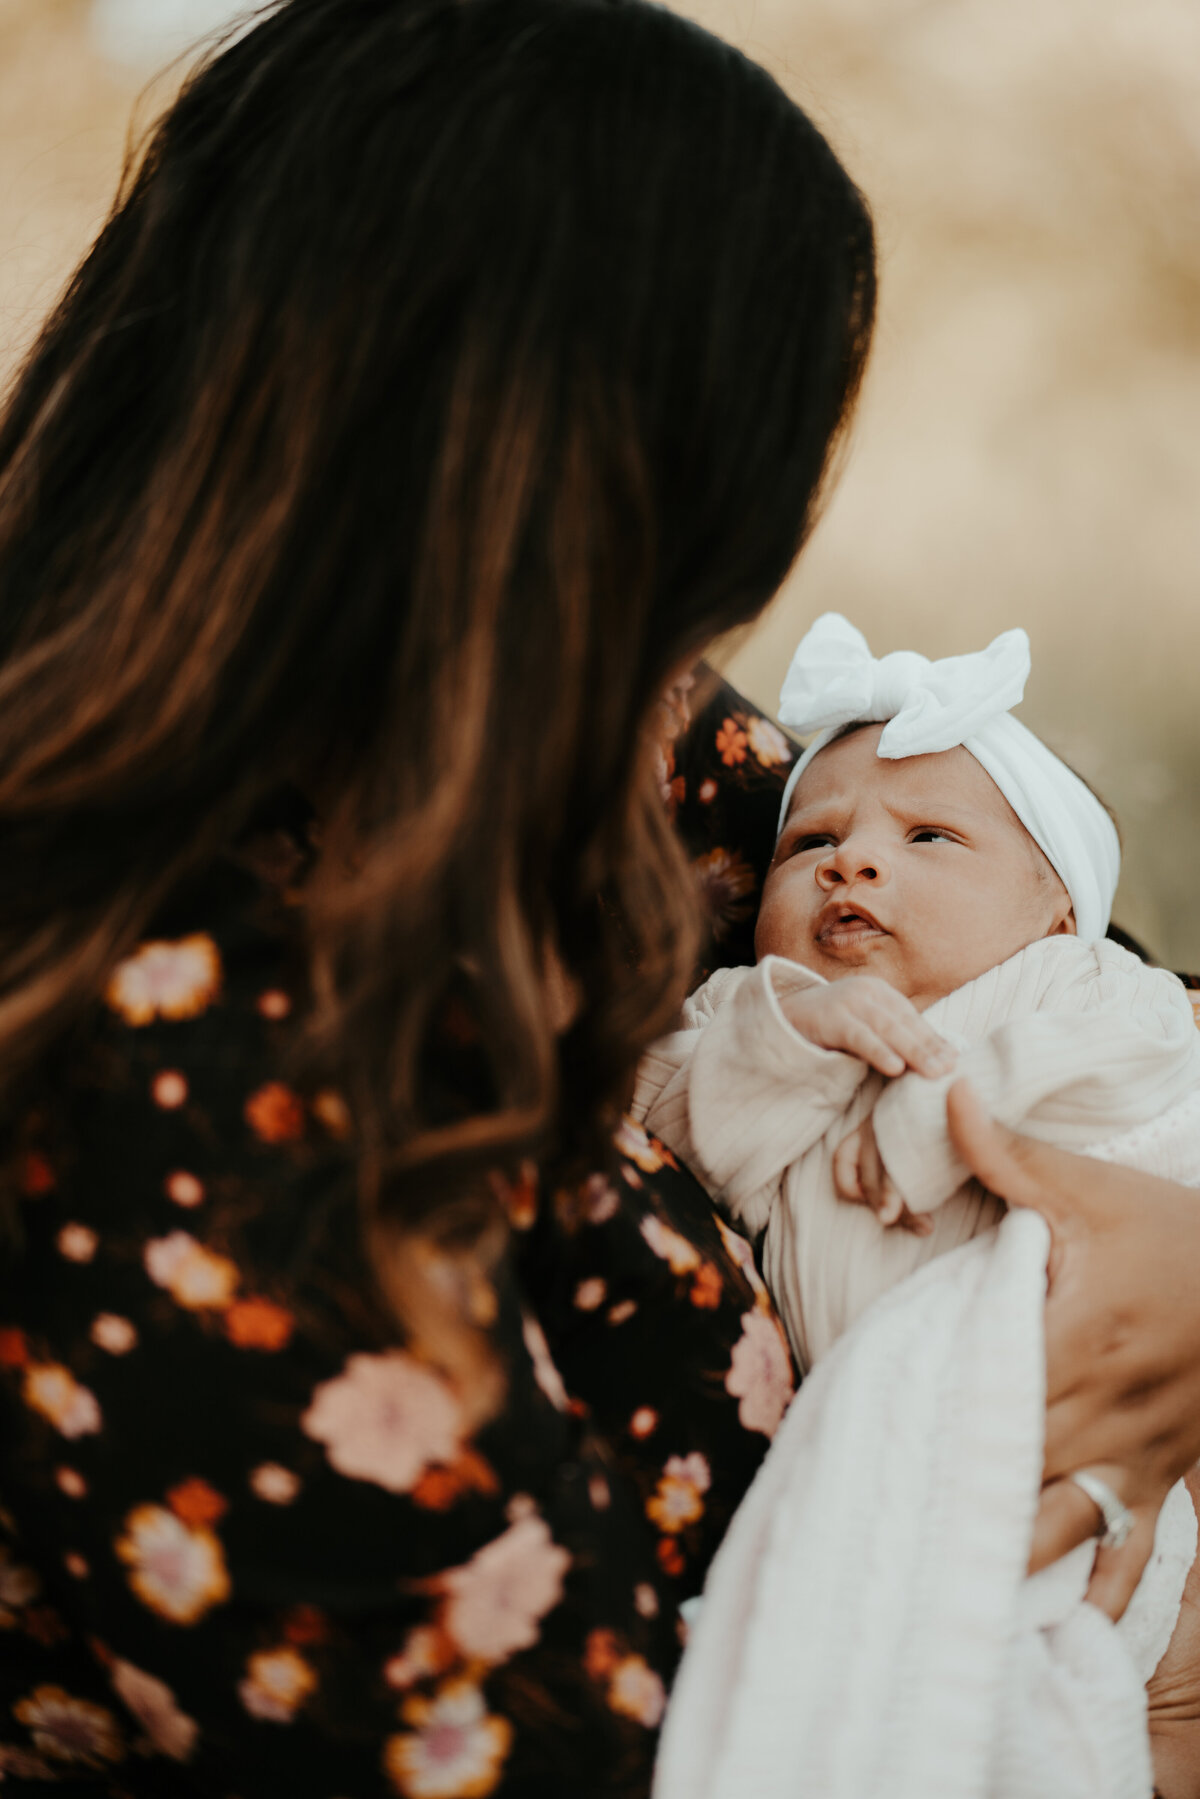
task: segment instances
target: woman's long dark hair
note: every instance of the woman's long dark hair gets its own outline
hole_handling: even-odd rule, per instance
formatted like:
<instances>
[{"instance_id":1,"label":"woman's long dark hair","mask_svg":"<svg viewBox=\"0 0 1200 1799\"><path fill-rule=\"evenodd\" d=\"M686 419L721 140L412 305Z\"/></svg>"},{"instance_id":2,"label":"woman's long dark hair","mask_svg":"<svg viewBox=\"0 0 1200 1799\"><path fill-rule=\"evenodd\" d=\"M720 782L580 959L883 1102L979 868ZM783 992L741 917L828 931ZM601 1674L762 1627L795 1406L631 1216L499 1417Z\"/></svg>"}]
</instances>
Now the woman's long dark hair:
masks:
<instances>
[{"instance_id":1,"label":"woman's long dark hair","mask_svg":"<svg viewBox=\"0 0 1200 1799\"><path fill-rule=\"evenodd\" d=\"M198 69L127 175L110 219L44 331L0 421L0 1067L11 1084L80 1013L174 885L231 839L281 781L320 784L324 844L305 913L321 1050L354 1095L371 1216L436 1233L437 1195L481 1190L484 1169L586 1143L621 1099L637 1056L677 1007L695 939L694 904L642 739L657 693L715 634L751 618L775 591L804 538L831 449L860 381L875 304L872 233L864 202L813 125L762 70L700 29L638 0L285 0ZM450 1119L431 1105L423 1072L430 1034L451 990L467 995L489 1080L486 1105ZM564 965L580 996L576 1022L559 1035L546 1002L547 958Z\"/></svg>"}]
</instances>

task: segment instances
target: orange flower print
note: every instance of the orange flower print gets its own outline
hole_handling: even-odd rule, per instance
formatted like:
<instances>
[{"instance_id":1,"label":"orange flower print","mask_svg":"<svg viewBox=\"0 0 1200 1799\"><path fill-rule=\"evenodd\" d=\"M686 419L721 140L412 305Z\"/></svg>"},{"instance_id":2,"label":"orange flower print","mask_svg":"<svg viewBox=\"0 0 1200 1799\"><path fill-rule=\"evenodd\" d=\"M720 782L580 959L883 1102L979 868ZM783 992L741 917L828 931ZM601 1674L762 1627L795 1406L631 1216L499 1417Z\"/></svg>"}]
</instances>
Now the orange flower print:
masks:
<instances>
[{"instance_id":1,"label":"orange flower print","mask_svg":"<svg viewBox=\"0 0 1200 1799\"><path fill-rule=\"evenodd\" d=\"M657 1173L664 1165L673 1161L658 1140L651 1137L640 1123L627 1115L623 1115L615 1135L615 1146L619 1154L627 1158L645 1173Z\"/></svg>"},{"instance_id":2,"label":"orange flower print","mask_svg":"<svg viewBox=\"0 0 1200 1799\"><path fill-rule=\"evenodd\" d=\"M291 1504L299 1494L302 1484L298 1476L280 1464L264 1463L254 1469L249 1478L250 1487L257 1497L265 1502L278 1505Z\"/></svg>"},{"instance_id":3,"label":"orange flower print","mask_svg":"<svg viewBox=\"0 0 1200 1799\"><path fill-rule=\"evenodd\" d=\"M734 924L750 916L757 879L753 869L740 853L717 847L693 860L692 869L700 901L707 918L712 935L718 941L724 938Z\"/></svg>"},{"instance_id":4,"label":"orange flower print","mask_svg":"<svg viewBox=\"0 0 1200 1799\"><path fill-rule=\"evenodd\" d=\"M658 1528L668 1534L677 1533L702 1516L704 1509L703 1496L711 1486L711 1471L707 1460L700 1452L692 1452L687 1457L673 1456L668 1459L654 1495L646 1502L646 1514Z\"/></svg>"},{"instance_id":5,"label":"orange flower print","mask_svg":"<svg viewBox=\"0 0 1200 1799\"><path fill-rule=\"evenodd\" d=\"M653 1434L659 1423L658 1413L650 1406L642 1406L635 1411L631 1418L629 1428L631 1433L636 1439L643 1440Z\"/></svg>"},{"instance_id":6,"label":"orange flower print","mask_svg":"<svg viewBox=\"0 0 1200 1799\"><path fill-rule=\"evenodd\" d=\"M723 1288L719 1271L712 1262L703 1261L697 1271L689 1293L691 1303L699 1309L714 1309L720 1306Z\"/></svg>"},{"instance_id":7,"label":"orange flower print","mask_svg":"<svg viewBox=\"0 0 1200 1799\"><path fill-rule=\"evenodd\" d=\"M661 1677L639 1655L629 1655L622 1659L613 1672L608 1689L608 1703L613 1710L630 1718L649 1729L655 1729L660 1722L667 1702Z\"/></svg>"},{"instance_id":8,"label":"orange flower print","mask_svg":"<svg viewBox=\"0 0 1200 1799\"><path fill-rule=\"evenodd\" d=\"M607 1320L610 1325L617 1326L625 1322L637 1312L637 1302L632 1299L626 1299L610 1307L607 1316Z\"/></svg>"},{"instance_id":9,"label":"orange flower print","mask_svg":"<svg viewBox=\"0 0 1200 1799\"><path fill-rule=\"evenodd\" d=\"M58 1251L67 1260L81 1264L90 1263L94 1257L99 1241L97 1233L92 1229L80 1223L68 1223L59 1230L56 1240Z\"/></svg>"},{"instance_id":10,"label":"orange flower print","mask_svg":"<svg viewBox=\"0 0 1200 1799\"><path fill-rule=\"evenodd\" d=\"M82 1581L90 1577L90 1565L85 1557L76 1551L69 1551L62 1556L63 1567L75 1579Z\"/></svg>"},{"instance_id":11,"label":"orange flower print","mask_svg":"<svg viewBox=\"0 0 1200 1799\"><path fill-rule=\"evenodd\" d=\"M596 1310L604 1302L607 1292L606 1282L600 1277L591 1277L577 1284L574 1296L574 1305L578 1309L586 1312Z\"/></svg>"},{"instance_id":12,"label":"orange flower print","mask_svg":"<svg viewBox=\"0 0 1200 1799\"><path fill-rule=\"evenodd\" d=\"M616 1634L610 1627L596 1627L589 1632L585 1643L584 1658L584 1668L589 1677L595 1680L608 1680L621 1659L620 1648Z\"/></svg>"},{"instance_id":13,"label":"orange flower print","mask_svg":"<svg viewBox=\"0 0 1200 1799\"><path fill-rule=\"evenodd\" d=\"M749 748L761 766L768 769L789 763L793 758L792 748L784 734L773 724L763 717L755 715L749 718L746 725L746 735Z\"/></svg>"},{"instance_id":14,"label":"orange flower print","mask_svg":"<svg viewBox=\"0 0 1200 1799\"><path fill-rule=\"evenodd\" d=\"M487 1461L473 1449L468 1447L461 1450L453 1463L435 1465L426 1469L412 1490L413 1502L427 1509L437 1511L448 1510L463 1494L473 1491L491 1495L500 1489L497 1476Z\"/></svg>"},{"instance_id":15,"label":"orange flower print","mask_svg":"<svg viewBox=\"0 0 1200 1799\"><path fill-rule=\"evenodd\" d=\"M657 1559L664 1572L670 1577L677 1577L683 1574L686 1563L677 1539L673 1534L660 1537L656 1546Z\"/></svg>"},{"instance_id":16,"label":"orange flower print","mask_svg":"<svg viewBox=\"0 0 1200 1799\"><path fill-rule=\"evenodd\" d=\"M270 989L259 994L256 1000L256 1009L262 1017L274 1021L281 1020L289 1015L292 1009L292 1001L287 993L279 989Z\"/></svg>"},{"instance_id":17,"label":"orange flower print","mask_svg":"<svg viewBox=\"0 0 1200 1799\"><path fill-rule=\"evenodd\" d=\"M512 1744L513 1729L507 1719L489 1713L480 1687L460 1678L443 1684L432 1700L411 1694L404 1703L402 1715L410 1730L387 1739L382 1765L395 1791L406 1799L486 1799L497 1787Z\"/></svg>"},{"instance_id":18,"label":"orange flower print","mask_svg":"<svg viewBox=\"0 0 1200 1799\"><path fill-rule=\"evenodd\" d=\"M165 1195L174 1203L182 1208L191 1209L201 1204L205 1196L205 1189L201 1181L193 1174L187 1171L178 1170L167 1176L164 1186Z\"/></svg>"},{"instance_id":19,"label":"orange flower print","mask_svg":"<svg viewBox=\"0 0 1200 1799\"><path fill-rule=\"evenodd\" d=\"M190 1019L204 1013L220 992L222 976L220 956L215 942L206 934L194 934L177 941L150 941L141 945L137 951L114 970L104 994L106 1003L131 1026L146 1026L159 1017L175 1021Z\"/></svg>"},{"instance_id":20,"label":"orange flower print","mask_svg":"<svg viewBox=\"0 0 1200 1799\"><path fill-rule=\"evenodd\" d=\"M140 1504L127 1514L124 1534L114 1543L116 1554L129 1570L129 1584L140 1601L159 1616L175 1624L192 1625L230 1596L230 1583L220 1542L210 1529L190 1527L171 1510L154 1504Z\"/></svg>"},{"instance_id":21,"label":"orange flower print","mask_svg":"<svg viewBox=\"0 0 1200 1799\"><path fill-rule=\"evenodd\" d=\"M343 1096L330 1087L316 1093L311 1102L311 1111L315 1119L328 1135L338 1141L347 1140L353 1133L353 1121L349 1106Z\"/></svg>"},{"instance_id":22,"label":"orange flower print","mask_svg":"<svg viewBox=\"0 0 1200 1799\"><path fill-rule=\"evenodd\" d=\"M28 1365L30 1358L28 1341L24 1332L16 1327L2 1327L0 1331L0 1366L12 1368L24 1367Z\"/></svg>"},{"instance_id":23,"label":"orange flower print","mask_svg":"<svg viewBox=\"0 0 1200 1799\"><path fill-rule=\"evenodd\" d=\"M165 1070L157 1074L151 1084L151 1093L154 1103L162 1109L169 1110L179 1109L186 1103L189 1093L187 1078L177 1070Z\"/></svg>"},{"instance_id":24,"label":"orange flower print","mask_svg":"<svg viewBox=\"0 0 1200 1799\"><path fill-rule=\"evenodd\" d=\"M616 1215L620 1203L618 1193L610 1181L604 1175L596 1174L589 1177L585 1183L582 1194L583 1208L587 1220L595 1226L609 1221Z\"/></svg>"},{"instance_id":25,"label":"orange flower print","mask_svg":"<svg viewBox=\"0 0 1200 1799\"><path fill-rule=\"evenodd\" d=\"M747 735L733 716L727 716L716 734L715 745L723 763L730 768L745 762L747 750Z\"/></svg>"},{"instance_id":26,"label":"orange flower print","mask_svg":"<svg viewBox=\"0 0 1200 1799\"><path fill-rule=\"evenodd\" d=\"M247 1658L247 1674L238 1684L238 1694L244 1707L253 1716L261 1720L283 1724L291 1723L302 1706L318 1685L318 1678L310 1663L293 1647L285 1646L272 1650L256 1652Z\"/></svg>"},{"instance_id":27,"label":"orange flower print","mask_svg":"<svg viewBox=\"0 0 1200 1799\"><path fill-rule=\"evenodd\" d=\"M93 1393L76 1381L74 1375L64 1365L52 1364L32 1364L25 1372L22 1394L25 1404L44 1417L65 1437L72 1438L99 1433L103 1425L100 1407Z\"/></svg>"},{"instance_id":28,"label":"orange flower print","mask_svg":"<svg viewBox=\"0 0 1200 1799\"><path fill-rule=\"evenodd\" d=\"M773 1436L792 1397L794 1385L790 1358L777 1322L763 1311L756 1310L743 1316L741 1337L734 1348L730 1368L725 1378L726 1391L740 1400L738 1411L739 1419L744 1429L760 1431L768 1437Z\"/></svg>"},{"instance_id":29,"label":"orange flower print","mask_svg":"<svg viewBox=\"0 0 1200 1799\"><path fill-rule=\"evenodd\" d=\"M142 1260L151 1281L169 1292L178 1304L188 1309L224 1309L231 1302L239 1280L238 1268L231 1260L207 1249L188 1233L178 1230L162 1238L150 1240L145 1247Z\"/></svg>"},{"instance_id":30,"label":"orange flower print","mask_svg":"<svg viewBox=\"0 0 1200 1799\"><path fill-rule=\"evenodd\" d=\"M708 805L714 800L719 790L717 782L709 776L700 785L697 791L697 797L702 804Z\"/></svg>"},{"instance_id":31,"label":"orange flower print","mask_svg":"<svg viewBox=\"0 0 1200 1799\"><path fill-rule=\"evenodd\" d=\"M20 1191L27 1197L40 1197L53 1190L56 1184L55 1174L47 1158L38 1152L30 1152L23 1159L20 1166L19 1181Z\"/></svg>"},{"instance_id":32,"label":"orange flower print","mask_svg":"<svg viewBox=\"0 0 1200 1799\"><path fill-rule=\"evenodd\" d=\"M65 1465L55 1469L55 1482L61 1492L68 1497L81 1500L88 1492L87 1482L77 1470Z\"/></svg>"},{"instance_id":33,"label":"orange flower print","mask_svg":"<svg viewBox=\"0 0 1200 1799\"><path fill-rule=\"evenodd\" d=\"M119 1658L113 1661L108 1670L110 1681L119 1698L140 1724L146 1736L160 1754L180 1762L190 1759L199 1734L198 1723L181 1710L170 1688L156 1677Z\"/></svg>"},{"instance_id":34,"label":"orange flower print","mask_svg":"<svg viewBox=\"0 0 1200 1799\"><path fill-rule=\"evenodd\" d=\"M640 1222L640 1233L655 1255L668 1262L673 1273L678 1276L692 1273L699 1268L703 1257L691 1242L653 1213L646 1215Z\"/></svg>"},{"instance_id":35,"label":"orange flower print","mask_svg":"<svg viewBox=\"0 0 1200 1799\"><path fill-rule=\"evenodd\" d=\"M281 1350L287 1346L293 1332L295 1321L289 1310L264 1297L247 1297L233 1302L224 1313L224 1329L229 1339L236 1347L270 1352Z\"/></svg>"},{"instance_id":36,"label":"orange flower print","mask_svg":"<svg viewBox=\"0 0 1200 1799\"><path fill-rule=\"evenodd\" d=\"M89 1334L93 1343L111 1355L119 1356L129 1353L138 1345L138 1334L136 1328L131 1321L121 1315L101 1313L94 1318Z\"/></svg>"},{"instance_id":37,"label":"orange flower print","mask_svg":"<svg viewBox=\"0 0 1200 1799\"><path fill-rule=\"evenodd\" d=\"M305 1124L303 1104L298 1095L281 1081L271 1081L263 1085L247 1099L244 1108L245 1119L256 1136L264 1143L275 1144L298 1141L303 1135Z\"/></svg>"},{"instance_id":38,"label":"orange flower print","mask_svg":"<svg viewBox=\"0 0 1200 1799\"><path fill-rule=\"evenodd\" d=\"M14 1716L29 1730L36 1749L51 1761L96 1769L123 1760L125 1751L117 1720L111 1712L86 1700L75 1698L58 1686L42 1685L12 1707Z\"/></svg>"},{"instance_id":39,"label":"orange flower print","mask_svg":"<svg viewBox=\"0 0 1200 1799\"><path fill-rule=\"evenodd\" d=\"M289 1643L301 1646L327 1642L330 1632L329 1622L325 1613L315 1605L302 1603L292 1607L283 1620L283 1635Z\"/></svg>"},{"instance_id":40,"label":"orange flower print","mask_svg":"<svg viewBox=\"0 0 1200 1799\"><path fill-rule=\"evenodd\" d=\"M445 1380L405 1351L394 1350L379 1354L355 1354L348 1359L341 1374L316 1386L310 1406L299 1422L306 1435L324 1444L327 1459L336 1470L348 1478L371 1481L393 1492L411 1492L428 1464L453 1462L458 1452L462 1429L458 1404Z\"/></svg>"},{"instance_id":41,"label":"orange flower print","mask_svg":"<svg viewBox=\"0 0 1200 1799\"><path fill-rule=\"evenodd\" d=\"M191 1527L203 1527L217 1522L228 1509L228 1501L201 1477L190 1477L169 1490L166 1495L169 1506L176 1516Z\"/></svg>"},{"instance_id":42,"label":"orange flower print","mask_svg":"<svg viewBox=\"0 0 1200 1799\"><path fill-rule=\"evenodd\" d=\"M538 1641L540 1619L557 1605L562 1595L564 1576L572 1561L568 1552L553 1541L548 1526L539 1516L524 1516L499 1537L482 1548L464 1566L446 1571L437 1582L448 1597L441 1622L466 1655L494 1665Z\"/></svg>"}]
</instances>

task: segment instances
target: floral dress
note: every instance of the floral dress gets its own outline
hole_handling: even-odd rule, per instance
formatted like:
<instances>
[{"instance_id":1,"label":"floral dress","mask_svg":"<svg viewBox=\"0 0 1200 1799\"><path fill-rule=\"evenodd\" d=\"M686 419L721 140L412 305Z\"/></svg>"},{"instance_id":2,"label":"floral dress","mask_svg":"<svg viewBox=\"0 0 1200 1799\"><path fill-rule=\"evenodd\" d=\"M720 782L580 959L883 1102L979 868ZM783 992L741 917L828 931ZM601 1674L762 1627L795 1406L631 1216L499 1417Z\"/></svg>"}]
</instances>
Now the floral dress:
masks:
<instances>
[{"instance_id":1,"label":"floral dress","mask_svg":"<svg viewBox=\"0 0 1200 1799\"><path fill-rule=\"evenodd\" d=\"M679 1600L699 1590L707 1565L781 1418L794 1383L782 1334L749 1252L665 1148L627 1121L611 1163L569 1191L545 1191L532 1167L508 1192L511 1242L490 1298L492 1347L507 1379L501 1411L473 1428L450 1385L409 1347L374 1293L358 1240L352 1119L336 1090L298 1091L287 1072L308 993L280 877L264 859L220 861L174 902L111 977L101 1002L48 1063L17 1146L23 1199L0 1264L0 1782L10 1791L233 1799L525 1799L646 1794L668 1684L680 1651ZM690 731L681 689L664 724L662 784L692 851L714 924L708 959L744 959L791 746L727 689L719 689Z\"/></svg>"}]
</instances>

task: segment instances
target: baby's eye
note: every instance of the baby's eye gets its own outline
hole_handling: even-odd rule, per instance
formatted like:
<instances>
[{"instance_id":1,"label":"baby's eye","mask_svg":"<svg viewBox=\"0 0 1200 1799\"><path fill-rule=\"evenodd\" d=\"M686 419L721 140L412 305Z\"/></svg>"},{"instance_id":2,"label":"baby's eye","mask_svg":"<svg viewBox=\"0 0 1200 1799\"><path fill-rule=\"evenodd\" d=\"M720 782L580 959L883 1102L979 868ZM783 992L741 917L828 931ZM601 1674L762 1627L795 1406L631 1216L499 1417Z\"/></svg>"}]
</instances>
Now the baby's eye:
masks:
<instances>
[{"instance_id":1,"label":"baby's eye","mask_svg":"<svg viewBox=\"0 0 1200 1799\"><path fill-rule=\"evenodd\" d=\"M810 833L799 837L793 844L792 849L793 854L801 853L808 850L834 846L837 840L830 834L822 834Z\"/></svg>"},{"instance_id":2,"label":"baby's eye","mask_svg":"<svg viewBox=\"0 0 1200 1799\"><path fill-rule=\"evenodd\" d=\"M937 827L923 827L911 833L910 842L932 842L936 841L951 842L959 841L952 833Z\"/></svg>"}]
</instances>

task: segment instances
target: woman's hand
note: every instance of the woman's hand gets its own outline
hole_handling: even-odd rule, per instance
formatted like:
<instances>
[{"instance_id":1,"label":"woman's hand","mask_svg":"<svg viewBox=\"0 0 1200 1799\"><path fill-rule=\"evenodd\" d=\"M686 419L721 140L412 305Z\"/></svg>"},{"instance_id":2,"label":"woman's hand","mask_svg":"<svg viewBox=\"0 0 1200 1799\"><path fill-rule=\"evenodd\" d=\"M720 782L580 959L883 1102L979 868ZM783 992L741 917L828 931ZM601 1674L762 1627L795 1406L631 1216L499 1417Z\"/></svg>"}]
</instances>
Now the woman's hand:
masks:
<instances>
[{"instance_id":1,"label":"woman's hand","mask_svg":"<svg viewBox=\"0 0 1200 1799\"><path fill-rule=\"evenodd\" d=\"M1195 1799L1200 1792L1200 1557L1190 1570L1183 1594L1180 1615L1167 1650L1147 1686L1148 1720L1157 1789L1164 1799ZM1193 1471L1187 1482L1193 1504L1200 1512L1200 1479Z\"/></svg>"},{"instance_id":2,"label":"woman's hand","mask_svg":"<svg viewBox=\"0 0 1200 1799\"><path fill-rule=\"evenodd\" d=\"M1158 1511L1167 1492L1200 1459L1200 1192L1134 1171L1065 1152L1012 1133L989 1118L969 1084L960 1080L950 1090L947 1115L951 1137L960 1156L982 1184L1014 1206L1032 1207L1046 1217L1052 1238L1046 1311L1047 1413L1043 1494L1034 1533L1031 1572L1055 1560L1098 1531L1099 1521L1094 1503L1064 1476L1087 1469L1100 1475L1135 1516L1135 1526L1122 1549L1098 1549L1088 1597L1115 1619L1124 1611L1151 1552Z\"/></svg>"}]
</instances>

